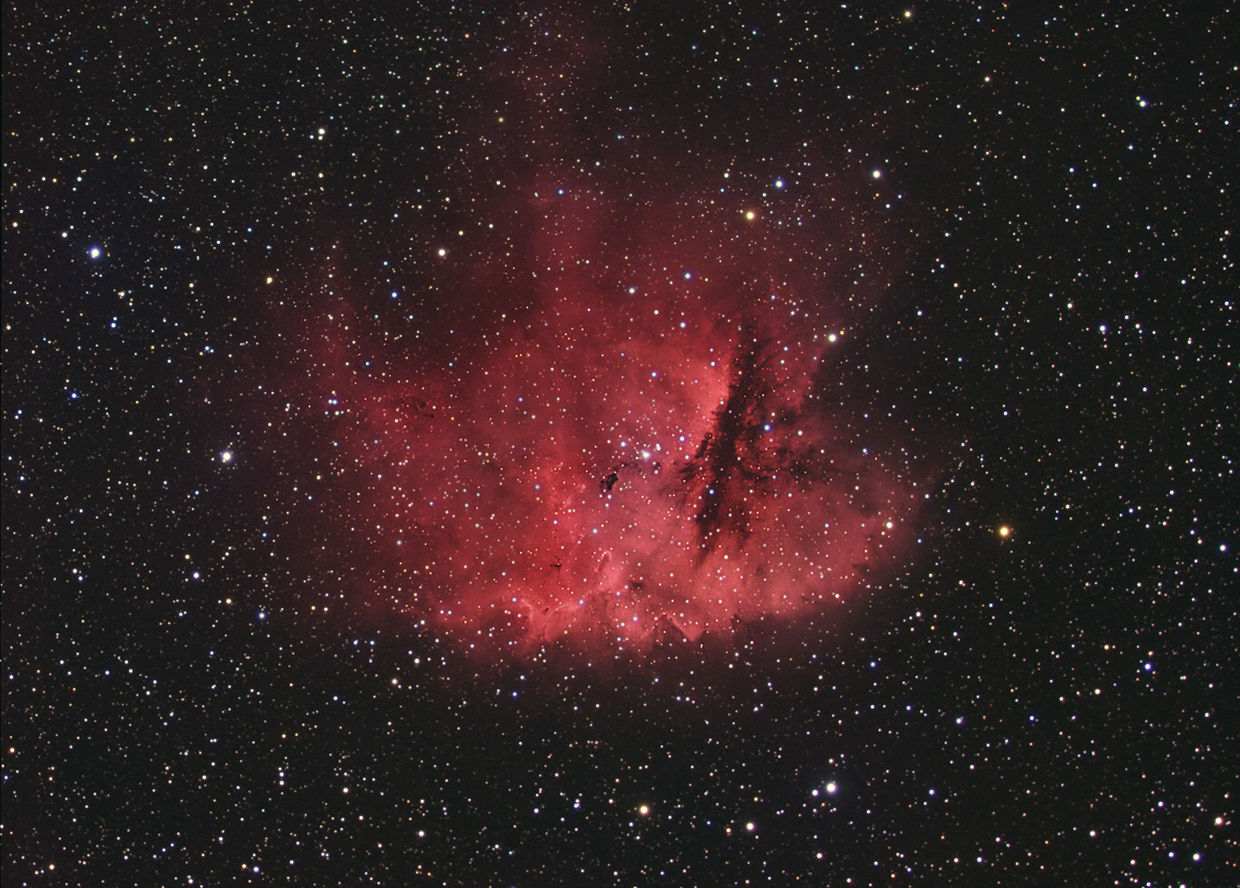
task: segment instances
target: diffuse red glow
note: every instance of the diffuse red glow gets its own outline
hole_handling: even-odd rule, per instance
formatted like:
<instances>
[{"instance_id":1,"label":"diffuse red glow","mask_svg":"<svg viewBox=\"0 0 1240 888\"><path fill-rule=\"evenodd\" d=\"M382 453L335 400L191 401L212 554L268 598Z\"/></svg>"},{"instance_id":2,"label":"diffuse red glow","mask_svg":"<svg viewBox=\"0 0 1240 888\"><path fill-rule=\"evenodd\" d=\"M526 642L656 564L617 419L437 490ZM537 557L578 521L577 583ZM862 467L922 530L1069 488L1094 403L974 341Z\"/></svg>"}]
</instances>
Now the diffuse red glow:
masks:
<instances>
[{"instance_id":1,"label":"diffuse red glow","mask_svg":"<svg viewBox=\"0 0 1240 888\"><path fill-rule=\"evenodd\" d=\"M836 339L826 323L833 310L820 292L812 300L786 283L760 288L749 282L769 274L773 259L765 246L727 258L696 253L697 265L683 262L684 245L669 242L616 256L579 234L591 228L568 213L554 223L578 233L560 242L543 232L532 266L566 269L539 282L526 310L506 312L489 300L487 336L472 337L469 352L394 382L356 384L342 393L360 419L346 448L371 479L365 505L374 555L389 578L383 591L401 610L435 624L476 649L528 651L556 641L574 648L646 648L663 640L696 641L705 631L729 636L740 622L766 617L793 619L828 608L852 594L869 570L892 557L896 539L915 513L913 489L845 439L840 422L816 396ZM573 270L590 251L602 257L588 276ZM604 278L623 265L610 287Z\"/></svg>"}]
</instances>

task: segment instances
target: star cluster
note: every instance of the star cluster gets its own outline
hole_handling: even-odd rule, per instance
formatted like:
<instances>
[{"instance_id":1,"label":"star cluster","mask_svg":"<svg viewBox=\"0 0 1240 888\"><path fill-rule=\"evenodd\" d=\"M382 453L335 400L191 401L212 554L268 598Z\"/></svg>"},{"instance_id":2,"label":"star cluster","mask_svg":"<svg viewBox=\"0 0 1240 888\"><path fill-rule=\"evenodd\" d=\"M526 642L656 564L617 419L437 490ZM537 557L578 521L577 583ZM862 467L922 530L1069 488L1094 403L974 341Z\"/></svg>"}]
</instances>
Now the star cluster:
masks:
<instances>
[{"instance_id":1,"label":"star cluster","mask_svg":"<svg viewBox=\"0 0 1240 888\"><path fill-rule=\"evenodd\" d=\"M1236 495L1235 40L1226 14L1083 4L1078 7L569 3L268 6L228 2L176 9L153 3L6 10L3 169L3 880L5 885L858 885L1234 885L1236 874Z\"/></svg>"}]
</instances>

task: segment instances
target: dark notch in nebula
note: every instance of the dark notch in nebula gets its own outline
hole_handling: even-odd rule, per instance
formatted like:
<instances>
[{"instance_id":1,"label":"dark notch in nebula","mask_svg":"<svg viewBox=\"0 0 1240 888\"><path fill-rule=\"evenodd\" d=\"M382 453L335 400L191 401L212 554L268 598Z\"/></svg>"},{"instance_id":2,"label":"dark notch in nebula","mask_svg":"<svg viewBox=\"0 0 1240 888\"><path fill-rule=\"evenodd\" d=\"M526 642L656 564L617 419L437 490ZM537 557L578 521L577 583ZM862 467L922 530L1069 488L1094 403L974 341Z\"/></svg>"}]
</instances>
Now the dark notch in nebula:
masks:
<instances>
[{"instance_id":1,"label":"dark notch in nebula","mask_svg":"<svg viewBox=\"0 0 1240 888\"><path fill-rule=\"evenodd\" d=\"M787 448L773 454L762 444L777 422L795 421L793 417L762 410L770 395L761 384L762 356L769 344L761 341L751 326L742 325L738 348L733 363L734 369L726 400L717 411L712 429L704 436L694 457L680 472L691 497L699 502L695 518L701 539L702 558L715 547L721 533L732 534L743 545L749 534L749 511L746 491L755 496L768 495L770 486L785 471L793 481L797 477Z\"/></svg>"}]
</instances>

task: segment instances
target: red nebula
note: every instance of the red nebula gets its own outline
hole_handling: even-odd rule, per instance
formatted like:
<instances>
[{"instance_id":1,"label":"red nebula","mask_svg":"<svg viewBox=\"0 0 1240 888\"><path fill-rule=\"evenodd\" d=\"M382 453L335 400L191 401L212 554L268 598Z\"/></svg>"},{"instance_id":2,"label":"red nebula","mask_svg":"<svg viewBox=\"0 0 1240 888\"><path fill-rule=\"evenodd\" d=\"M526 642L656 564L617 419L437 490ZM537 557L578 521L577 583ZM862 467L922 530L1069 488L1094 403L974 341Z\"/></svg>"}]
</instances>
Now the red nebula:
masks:
<instances>
[{"instance_id":1,"label":"red nebula","mask_svg":"<svg viewBox=\"0 0 1240 888\"><path fill-rule=\"evenodd\" d=\"M863 583L868 572L894 558L917 508L913 488L845 434L849 419L824 405L821 391L830 376L842 310L813 272L789 276L787 254L772 249L770 234L726 233L678 222L646 224L647 238L609 239L605 215L590 198L533 201L538 220L519 268L536 269L529 284L504 290L487 279L516 276L476 267L454 285L472 293L470 330L461 331L462 310L435 325L439 342L406 371L383 373L378 381L341 370L342 328L329 328L336 367L323 377L355 419L340 446L369 480L359 501L380 598L481 652L530 652L553 642L581 650L647 649L656 643L695 641L706 632L728 637L743 622L771 617L793 620L836 605Z\"/></svg>"}]
</instances>

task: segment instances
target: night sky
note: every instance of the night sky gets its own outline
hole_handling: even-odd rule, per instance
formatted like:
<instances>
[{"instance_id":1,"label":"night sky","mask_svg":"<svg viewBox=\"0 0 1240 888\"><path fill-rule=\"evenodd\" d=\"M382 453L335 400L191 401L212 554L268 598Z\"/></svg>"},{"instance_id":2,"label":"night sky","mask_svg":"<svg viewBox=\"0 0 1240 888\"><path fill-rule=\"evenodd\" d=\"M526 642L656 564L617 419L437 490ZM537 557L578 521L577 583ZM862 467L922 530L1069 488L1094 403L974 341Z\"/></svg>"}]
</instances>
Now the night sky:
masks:
<instances>
[{"instance_id":1,"label":"night sky","mask_svg":"<svg viewBox=\"0 0 1240 888\"><path fill-rule=\"evenodd\" d=\"M1239 56L1231 16L1093 3L1047 13L999 4L431 3L406 9L262 4L5 4L3 109L3 875L5 886L414 885L1012 885L1219 886L1240 884L1238 658L1236 143Z\"/></svg>"}]
</instances>

